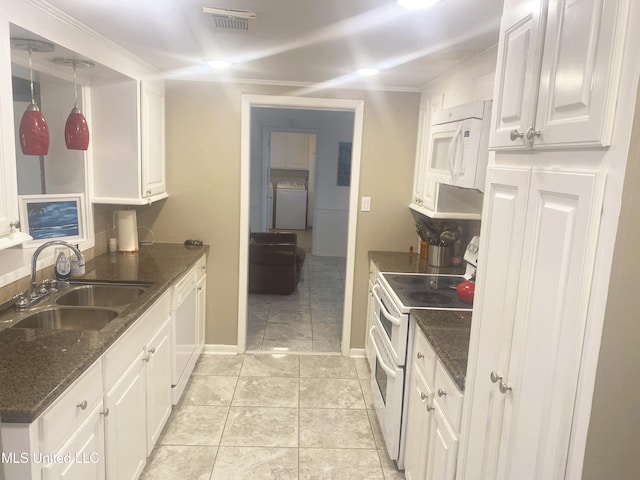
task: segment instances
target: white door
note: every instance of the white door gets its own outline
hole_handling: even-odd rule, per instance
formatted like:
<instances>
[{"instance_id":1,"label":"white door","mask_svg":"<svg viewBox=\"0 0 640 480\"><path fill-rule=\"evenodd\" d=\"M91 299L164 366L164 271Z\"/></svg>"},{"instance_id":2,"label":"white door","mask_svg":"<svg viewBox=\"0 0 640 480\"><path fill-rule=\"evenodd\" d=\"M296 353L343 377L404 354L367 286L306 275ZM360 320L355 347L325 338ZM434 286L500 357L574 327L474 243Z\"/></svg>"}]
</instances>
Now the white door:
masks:
<instances>
[{"instance_id":1,"label":"white door","mask_svg":"<svg viewBox=\"0 0 640 480\"><path fill-rule=\"evenodd\" d=\"M526 217L525 236L508 377L503 380L510 390L506 391L497 478L527 480L563 479L569 446L587 310L603 194L603 183L596 172L564 172L533 169ZM504 296L504 291L494 293Z\"/></svg>"},{"instance_id":2,"label":"white door","mask_svg":"<svg viewBox=\"0 0 640 480\"><path fill-rule=\"evenodd\" d=\"M418 366L414 364L412 369L410 387L408 391L407 434L406 432L404 463L405 471L406 480L422 480L426 479L430 432L432 413L432 391L420 372Z\"/></svg>"},{"instance_id":3,"label":"white door","mask_svg":"<svg viewBox=\"0 0 640 480\"><path fill-rule=\"evenodd\" d=\"M535 130L541 133L534 141L533 146L610 145L613 116L610 103L615 101L621 59L615 53L615 44L622 41L625 30L626 14L619 11L627 2L616 0L550 0L544 47Z\"/></svg>"},{"instance_id":4,"label":"white door","mask_svg":"<svg viewBox=\"0 0 640 480\"><path fill-rule=\"evenodd\" d=\"M430 429L429 448L429 453L427 463L427 471L426 480L455 480L456 476L456 463L459 441L458 437L447 421L441 409L436 400L433 403L433 422Z\"/></svg>"},{"instance_id":5,"label":"white door","mask_svg":"<svg viewBox=\"0 0 640 480\"><path fill-rule=\"evenodd\" d=\"M141 106L142 162L142 177L141 194L144 198L154 195L166 192L165 167L165 110L164 85L162 81L151 82L147 80L141 82Z\"/></svg>"},{"instance_id":6,"label":"white door","mask_svg":"<svg viewBox=\"0 0 640 480\"><path fill-rule=\"evenodd\" d=\"M544 32L544 14L547 0L506 0L501 25L492 116L492 130L490 138L490 148L498 149L527 147L529 143L525 136L527 130L533 123L535 113L540 63L542 52L542 39Z\"/></svg>"},{"instance_id":7,"label":"white door","mask_svg":"<svg viewBox=\"0 0 640 480\"><path fill-rule=\"evenodd\" d=\"M493 166L488 168L481 236L481 245L475 297L466 392L466 401L469 406L470 417L468 434L463 435L462 459L461 476L468 479L494 479L496 474L502 417L505 397L490 380L491 371L504 378L508 378L513 326L513 320L515 316L530 178L530 168L502 168Z\"/></svg>"},{"instance_id":8,"label":"white door","mask_svg":"<svg viewBox=\"0 0 640 480\"><path fill-rule=\"evenodd\" d=\"M149 456L171 412L172 405L171 384L171 363L170 324L170 316L148 344L145 358L146 362L146 432L147 455Z\"/></svg>"},{"instance_id":9,"label":"white door","mask_svg":"<svg viewBox=\"0 0 640 480\"><path fill-rule=\"evenodd\" d=\"M106 428L107 474L107 480L133 480L138 478L146 463L145 381L144 375L143 352L141 352L116 384L104 397L104 406L109 412L105 419Z\"/></svg>"}]
</instances>

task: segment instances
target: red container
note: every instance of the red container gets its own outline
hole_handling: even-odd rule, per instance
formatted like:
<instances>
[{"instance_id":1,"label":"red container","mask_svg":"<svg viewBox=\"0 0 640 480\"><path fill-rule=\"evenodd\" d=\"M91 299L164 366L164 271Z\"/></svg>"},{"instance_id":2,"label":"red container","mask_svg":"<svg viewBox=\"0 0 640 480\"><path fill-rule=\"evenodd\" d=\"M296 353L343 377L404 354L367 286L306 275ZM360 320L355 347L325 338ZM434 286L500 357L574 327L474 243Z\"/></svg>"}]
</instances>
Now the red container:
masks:
<instances>
[{"instance_id":1,"label":"red container","mask_svg":"<svg viewBox=\"0 0 640 480\"><path fill-rule=\"evenodd\" d=\"M462 302L471 304L473 303L475 287L475 283L471 281L462 281L456 288L456 290L458 297Z\"/></svg>"}]
</instances>

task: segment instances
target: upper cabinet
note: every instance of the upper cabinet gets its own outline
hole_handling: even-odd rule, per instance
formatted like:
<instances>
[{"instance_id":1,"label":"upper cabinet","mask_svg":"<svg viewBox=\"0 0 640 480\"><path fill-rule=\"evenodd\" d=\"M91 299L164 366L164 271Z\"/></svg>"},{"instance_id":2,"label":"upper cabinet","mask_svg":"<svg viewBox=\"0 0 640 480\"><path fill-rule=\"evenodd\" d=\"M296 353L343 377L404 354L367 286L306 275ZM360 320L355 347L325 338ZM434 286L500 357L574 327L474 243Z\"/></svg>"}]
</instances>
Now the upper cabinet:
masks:
<instances>
[{"instance_id":1,"label":"upper cabinet","mask_svg":"<svg viewBox=\"0 0 640 480\"><path fill-rule=\"evenodd\" d=\"M502 21L497 65L490 149L519 149L588 146L608 146L611 140L613 104L616 96L621 62L619 43L624 38L625 20L623 13L624 0L506 0Z\"/></svg>"},{"instance_id":2,"label":"upper cabinet","mask_svg":"<svg viewBox=\"0 0 640 480\"><path fill-rule=\"evenodd\" d=\"M271 131L270 148L270 168L283 169L291 169L308 170L309 166L310 158L313 153L312 148L316 145L310 141L310 137L315 136L311 134Z\"/></svg>"},{"instance_id":3,"label":"upper cabinet","mask_svg":"<svg viewBox=\"0 0 640 480\"><path fill-rule=\"evenodd\" d=\"M167 197L165 176L164 115L164 86L162 81L137 80L128 78L120 82L97 85L91 89L92 121L94 128L93 180L94 192L93 203L144 205Z\"/></svg>"}]
</instances>

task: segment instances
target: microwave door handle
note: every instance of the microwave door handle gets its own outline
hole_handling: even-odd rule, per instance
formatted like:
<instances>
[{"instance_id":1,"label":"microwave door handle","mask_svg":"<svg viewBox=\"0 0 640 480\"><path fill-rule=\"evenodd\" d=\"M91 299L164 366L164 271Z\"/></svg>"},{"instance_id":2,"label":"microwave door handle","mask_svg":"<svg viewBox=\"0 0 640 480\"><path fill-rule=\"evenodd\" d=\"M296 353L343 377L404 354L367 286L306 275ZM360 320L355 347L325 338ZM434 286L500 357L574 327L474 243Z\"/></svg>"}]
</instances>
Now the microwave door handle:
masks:
<instances>
[{"instance_id":1,"label":"microwave door handle","mask_svg":"<svg viewBox=\"0 0 640 480\"><path fill-rule=\"evenodd\" d=\"M458 158L461 158L462 154L462 149L458 145L462 139L463 125L464 124L460 123L455 133L450 142L447 155L448 159L449 167L451 172L452 182L455 185L458 174L459 164Z\"/></svg>"},{"instance_id":2,"label":"microwave door handle","mask_svg":"<svg viewBox=\"0 0 640 480\"><path fill-rule=\"evenodd\" d=\"M369 332L370 337L375 351L378 362L390 378L395 379L397 375L395 370L385 364L373 333L377 327L372 326Z\"/></svg>"},{"instance_id":3,"label":"microwave door handle","mask_svg":"<svg viewBox=\"0 0 640 480\"><path fill-rule=\"evenodd\" d=\"M375 299L386 318L392 323L396 325L401 325L401 319L392 315L387 309L383 303L377 292L379 288L379 284L375 284L372 290L372 293Z\"/></svg>"}]
</instances>

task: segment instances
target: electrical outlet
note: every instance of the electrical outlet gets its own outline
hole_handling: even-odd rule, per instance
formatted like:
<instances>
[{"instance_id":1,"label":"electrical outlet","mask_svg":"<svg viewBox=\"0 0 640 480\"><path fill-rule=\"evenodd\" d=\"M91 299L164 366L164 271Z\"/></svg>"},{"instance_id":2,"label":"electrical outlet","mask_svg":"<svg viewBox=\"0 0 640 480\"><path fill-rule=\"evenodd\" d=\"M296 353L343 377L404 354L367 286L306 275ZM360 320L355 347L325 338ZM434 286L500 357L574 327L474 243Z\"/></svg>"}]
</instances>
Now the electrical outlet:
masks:
<instances>
[{"instance_id":1,"label":"electrical outlet","mask_svg":"<svg viewBox=\"0 0 640 480\"><path fill-rule=\"evenodd\" d=\"M362 197L361 202L361 211L366 212L370 211L371 209L371 197Z\"/></svg>"}]
</instances>

